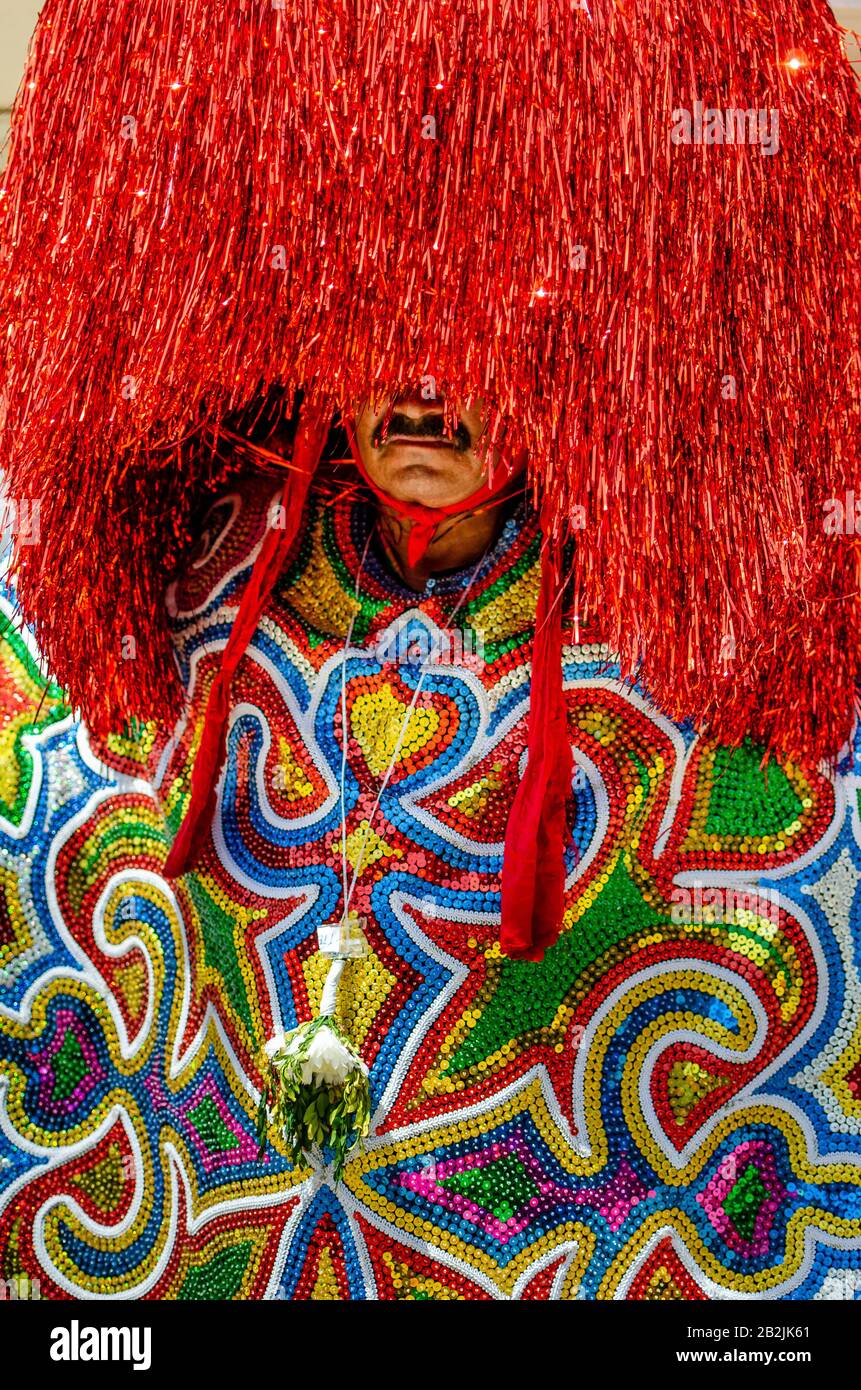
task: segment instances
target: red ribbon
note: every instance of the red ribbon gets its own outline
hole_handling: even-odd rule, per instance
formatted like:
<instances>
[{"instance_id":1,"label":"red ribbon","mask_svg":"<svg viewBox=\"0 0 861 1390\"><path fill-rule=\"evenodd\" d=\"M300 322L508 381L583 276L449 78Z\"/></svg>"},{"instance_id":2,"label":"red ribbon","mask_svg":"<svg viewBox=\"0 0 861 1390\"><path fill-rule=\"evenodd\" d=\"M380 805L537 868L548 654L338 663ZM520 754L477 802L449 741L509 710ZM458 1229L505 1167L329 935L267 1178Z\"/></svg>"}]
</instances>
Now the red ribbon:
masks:
<instances>
[{"instance_id":1,"label":"red ribbon","mask_svg":"<svg viewBox=\"0 0 861 1390\"><path fill-rule=\"evenodd\" d=\"M558 546L546 538L542 558L541 577L534 636L528 729L528 758L525 773L518 786L507 823L501 889L502 899L500 945L509 957L539 961L559 936L564 909L565 853L567 838L566 800L571 788L572 758L562 675L561 575Z\"/></svg>"},{"instance_id":2,"label":"red ribbon","mask_svg":"<svg viewBox=\"0 0 861 1390\"><path fill-rule=\"evenodd\" d=\"M289 472L282 497L285 527L267 529L233 624L208 699L202 736L193 768L190 803L164 866L166 877L175 878L193 866L202 851L215 814L217 784L226 754L232 678L256 629L267 600L293 546L303 516L308 489L328 435L332 416L324 411L304 412L299 422Z\"/></svg>"}]
</instances>

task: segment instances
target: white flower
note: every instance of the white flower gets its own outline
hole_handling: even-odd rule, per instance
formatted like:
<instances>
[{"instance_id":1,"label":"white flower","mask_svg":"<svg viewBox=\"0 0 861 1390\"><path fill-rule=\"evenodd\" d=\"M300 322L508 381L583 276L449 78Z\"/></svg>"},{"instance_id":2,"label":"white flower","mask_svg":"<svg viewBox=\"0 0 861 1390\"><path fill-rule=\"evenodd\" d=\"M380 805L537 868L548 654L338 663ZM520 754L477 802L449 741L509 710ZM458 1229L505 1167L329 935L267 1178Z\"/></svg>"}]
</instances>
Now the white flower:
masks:
<instances>
[{"instance_id":1,"label":"white flower","mask_svg":"<svg viewBox=\"0 0 861 1390\"><path fill-rule=\"evenodd\" d=\"M288 1042L288 1037L286 1033L281 1032L269 1040L264 1047L264 1053L270 1060L281 1054L286 1054L294 1049Z\"/></svg>"},{"instance_id":2,"label":"white flower","mask_svg":"<svg viewBox=\"0 0 861 1390\"><path fill-rule=\"evenodd\" d=\"M361 1061L357 1062L332 1029L325 1025L316 1031L310 1042L307 1060L302 1064L301 1079L303 1084L312 1084L317 1086L342 1084L357 1064L367 1075L367 1069ZM288 1041L283 1033L272 1039L265 1045L265 1053L270 1059L278 1055L289 1055L299 1050L305 1042L305 1032L300 1027Z\"/></svg>"},{"instance_id":3,"label":"white flower","mask_svg":"<svg viewBox=\"0 0 861 1390\"><path fill-rule=\"evenodd\" d=\"M302 1068L302 1081L307 1084L312 1082L317 1085L342 1084L355 1066L354 1058L341 1041L329 1027L324 1025L315 1034L311 1042L307 1061Z\"/></svg>"}]
</instances>

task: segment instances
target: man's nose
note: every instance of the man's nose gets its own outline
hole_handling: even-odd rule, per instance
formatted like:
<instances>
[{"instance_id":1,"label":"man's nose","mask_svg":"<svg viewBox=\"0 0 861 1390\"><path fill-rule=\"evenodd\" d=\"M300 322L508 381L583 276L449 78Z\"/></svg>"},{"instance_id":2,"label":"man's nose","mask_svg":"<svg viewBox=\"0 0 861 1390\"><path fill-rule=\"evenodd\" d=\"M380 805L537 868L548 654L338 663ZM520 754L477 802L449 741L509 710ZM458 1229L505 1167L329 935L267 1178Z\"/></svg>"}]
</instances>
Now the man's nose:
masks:
<instances>
[{"instance_id":1,"label":"man's nose","mask_svg":"<svg viewBox=\"0 0 861 1390\"><path fill-rule=\"evenodd\" d=\"M443 399L441 395L437 395L431 398L426 397L419 388L411 388L403 392L396 397L393 408L410 418L419 419L428 414L441 414L443 409Z\"/></svg>"}]
</instances>

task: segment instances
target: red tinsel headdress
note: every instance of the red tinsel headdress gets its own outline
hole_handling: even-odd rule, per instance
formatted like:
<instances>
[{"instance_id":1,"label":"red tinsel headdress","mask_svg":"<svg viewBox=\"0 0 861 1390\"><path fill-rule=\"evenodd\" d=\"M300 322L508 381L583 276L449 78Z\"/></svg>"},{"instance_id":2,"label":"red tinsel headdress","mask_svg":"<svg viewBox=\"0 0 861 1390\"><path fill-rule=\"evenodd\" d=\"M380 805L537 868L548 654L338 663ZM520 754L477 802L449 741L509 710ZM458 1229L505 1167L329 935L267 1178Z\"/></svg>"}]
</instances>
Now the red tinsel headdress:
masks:
<instances>
[{"instance_id":1,"label":"red tinsel headdress","mask_svg":"<svg viewBox=\"0 0 861 1390\"><path fill-rule=\"evenodd\" d=\"M706 718L723 738L755 732L783 754L834 754L848 732L861 638L856 529L826 526L859 484L861 301L861 97L826 0L717 6L638 0L228 0L45 0L14 115L2 206L3 458L13 499L40 499L41 544L19 547L19 595L53 670L99 732L132 715L172 718L181 701L161 616L165 570L185 540L193 497L219 473L219 425L275 384L321 408L349 408L368 394L431 375L449 401L475 392L492 401L491 437L527 454L548 525L577 530L576 599L671 714ZM122 660L126 636L136 637L136 660Z\"/></svg>"}]
</instances>

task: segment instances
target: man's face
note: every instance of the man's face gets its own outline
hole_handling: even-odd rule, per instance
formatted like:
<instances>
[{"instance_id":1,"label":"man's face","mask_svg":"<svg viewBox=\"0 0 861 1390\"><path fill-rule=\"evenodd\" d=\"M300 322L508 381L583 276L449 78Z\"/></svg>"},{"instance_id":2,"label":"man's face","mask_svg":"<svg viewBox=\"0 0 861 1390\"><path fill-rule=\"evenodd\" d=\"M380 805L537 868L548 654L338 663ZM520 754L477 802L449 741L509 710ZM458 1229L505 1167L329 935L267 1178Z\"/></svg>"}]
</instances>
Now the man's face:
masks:
<instances>
[{"instance_id":1,"label":"man's face","mask_svg":"<svg viewBox=\"0 0 861 1390\"><path fill-rule=\"evenodd\" d=\"M434 507L456 505L474 494L486 479L489 459L479 454L477 447L484 423L484 415L480 403L470 406L457 402L458 427L453 437L444 426L442 400L424 400L418 392L404 392L395 399L385 439L382 428L392 399L378 403L374 409L366 405L356 416L357 444L364 467L375 485L396 500Z\"/></svg>"}]
</instances>

